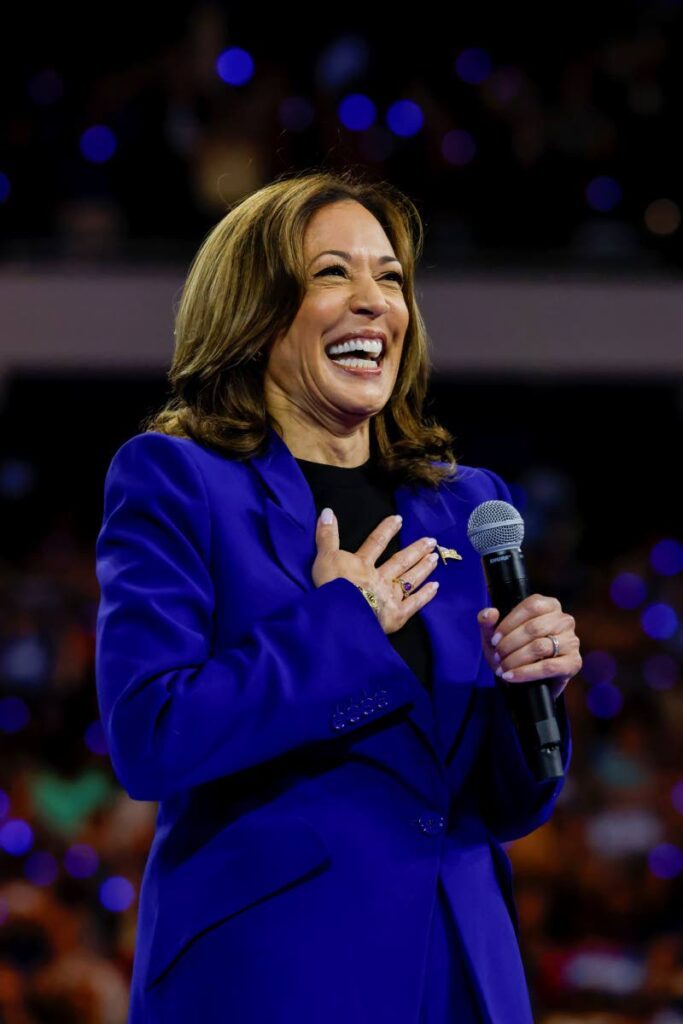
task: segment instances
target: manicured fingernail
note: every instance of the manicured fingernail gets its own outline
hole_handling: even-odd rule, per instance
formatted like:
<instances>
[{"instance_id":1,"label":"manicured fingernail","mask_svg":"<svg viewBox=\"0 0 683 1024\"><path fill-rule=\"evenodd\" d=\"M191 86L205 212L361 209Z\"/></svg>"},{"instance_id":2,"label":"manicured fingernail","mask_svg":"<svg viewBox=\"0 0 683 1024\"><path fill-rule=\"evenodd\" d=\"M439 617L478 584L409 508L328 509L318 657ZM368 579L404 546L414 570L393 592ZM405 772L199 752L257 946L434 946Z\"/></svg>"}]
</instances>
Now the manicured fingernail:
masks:
<instances>
[{"instance_id":1,"label":"manicured fingernail","mask_svg":"<svg viewBox=\"0 0 683 1024\"><path fill-rule=\"evenodd\" d=\"M507 671L502 674L502 678L509 681L510 680L514 679L514 672L512 671Z\"/></svg>"},{"instance_id":2,"label":"manicured fingernail","mask_svg":"<svg viewBox=\"0 0 683 1024\"><path fill-rule=\"evenodd\" d=\"M332 509L327 507L322 510L320 518L323 524L329 524L333 522L334 515Z\"/></svg>"},{"instance_id":3,"label":"manicured fingernail","mask_svg":"<svg viewBox=\"0 0 683 1024\"><path fill-rule=\"evenodd\" d=\"M496 632L491 639L491 645L496 646L502 638L502 634L500 632Z\"/></svg>"},{"instance_id":4,"label":"manicured fingernail","mask_svg":"<svg viewBox=\"0 0 683 1024\"><path fill-rule=\"evenodd\" d=\"M500 666L496 668L495 672L498 677L502 676L502 667Z\"/></svg>"},{"instance_id":5,"label":"manicured fingernail","mask_svg":"<svg viewBox=\"0 0 683 1024\"><path fill-rule=\"evenodd\" d=\"M494 660L496 663L500 663L501 659L501 657L498 652L495 652L493 658L494 656Z\"/></svg>"}]
</instances>

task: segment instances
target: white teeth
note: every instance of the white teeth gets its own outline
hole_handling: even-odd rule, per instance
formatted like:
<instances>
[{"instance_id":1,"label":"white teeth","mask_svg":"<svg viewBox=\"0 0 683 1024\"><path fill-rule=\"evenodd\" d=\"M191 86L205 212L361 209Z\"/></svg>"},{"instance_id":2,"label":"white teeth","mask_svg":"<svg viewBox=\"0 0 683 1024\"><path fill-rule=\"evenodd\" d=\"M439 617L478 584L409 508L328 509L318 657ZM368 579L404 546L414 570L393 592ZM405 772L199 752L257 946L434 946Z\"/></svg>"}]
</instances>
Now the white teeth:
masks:
<instances>
[{"instance_id":1,"label":"white teeth","mask_svg":"<svg viewBox=\"0 0 683 1024\"><path fill-rule=\"evenodd\" d=\"M341 343L334 344L328 350L328 355L334 355L359 350L367 352L376 357L381 356L383 345L379 339L357 338L353 338Z\"/></svg>"},{"instance_id":2,"label":"white teeth","mask_svg":"<svg viewBox=\"0 0 683 1024\"><path fill-rule=\"evenodd\" d=\"M367 367L377 368L379 364L374 359L346 358L334 360L337 364L350 367L369 368Z\"/></svg>"}]
</instances>

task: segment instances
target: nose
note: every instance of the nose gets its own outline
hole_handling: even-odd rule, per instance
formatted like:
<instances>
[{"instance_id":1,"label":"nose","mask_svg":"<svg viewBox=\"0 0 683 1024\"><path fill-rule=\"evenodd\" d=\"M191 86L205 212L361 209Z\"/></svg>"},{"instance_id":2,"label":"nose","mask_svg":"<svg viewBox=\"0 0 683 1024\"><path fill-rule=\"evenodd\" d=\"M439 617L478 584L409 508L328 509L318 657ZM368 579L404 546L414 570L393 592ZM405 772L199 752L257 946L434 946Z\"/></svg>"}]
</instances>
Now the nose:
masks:
<instances>
[{"instance_id":1,"label":"nose","mask_svg":"<svg viewBox=\"0 0 683 1024\"><path fill-rule=\"evenodd\" d=\"M377 315L387 312L391 305L379 285L370 274L362 277L353 293L351 302L354 312L369 312Z\"/></svg>"}]
</instances>

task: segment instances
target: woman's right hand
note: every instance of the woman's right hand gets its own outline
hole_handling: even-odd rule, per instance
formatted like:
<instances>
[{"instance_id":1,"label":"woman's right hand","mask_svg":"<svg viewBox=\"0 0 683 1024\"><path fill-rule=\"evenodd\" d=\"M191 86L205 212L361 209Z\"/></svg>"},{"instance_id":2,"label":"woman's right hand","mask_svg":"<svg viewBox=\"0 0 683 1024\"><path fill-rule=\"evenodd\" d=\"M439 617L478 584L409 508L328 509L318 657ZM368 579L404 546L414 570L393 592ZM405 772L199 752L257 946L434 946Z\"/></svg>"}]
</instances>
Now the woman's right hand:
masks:
<instances>
[{"instance_id":1,"label":"woman's right hand","mask_svg":"<svg viewBox=\"0 0 683 1024\"><path fill-rule=\"evenodd\" d=\"M411 616L436 595L438 586L431 582L418 589L435 567L439 557L429 558L437 542L433 539L423 538L398 551L378 568L374 565L402 524L395 516L388 516L372 531L356 553L340 550L338 524L336 515L330 524L323 523L319 516L316 529L317 555L312 568L312 577L316 588L336 578L342 577L371 591L377 599L377 616L386 635L399 630ZM394 580L399 576L412 584L411 594L404 598L402 588Z\"/></svg>"}]
</instances>

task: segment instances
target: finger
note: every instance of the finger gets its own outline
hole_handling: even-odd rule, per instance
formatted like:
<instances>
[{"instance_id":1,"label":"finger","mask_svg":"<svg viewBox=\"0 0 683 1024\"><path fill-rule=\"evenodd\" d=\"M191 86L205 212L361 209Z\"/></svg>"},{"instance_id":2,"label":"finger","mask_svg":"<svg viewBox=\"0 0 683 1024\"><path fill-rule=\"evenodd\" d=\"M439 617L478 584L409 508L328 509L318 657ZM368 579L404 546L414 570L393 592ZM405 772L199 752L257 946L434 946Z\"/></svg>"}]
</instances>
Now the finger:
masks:
<instances>
[{"instance_id":1,"label":"finger","mask_svg":"<svg viewBox=\"0 0 683 1024\"><path fill-rule=\"evenodd\" d=\"M435 568L438 562L439 556L434 552L426 554L414 565L407 571L400 573L400 579L410 584L410 591L416 590L419 585L423 583L428 576ZM391 582L398 586L400 585L394 581L399 577L391 577Z\"/></svg>"},{"instance_id":2,"label":"finger","mask_svg":"<svg viewBox=\"0 0 683 1024\"><path fill-rule=\"evenodd\" d=\"M494 656L495 651L490 642L498 620L500 616L499 610L491 607L486 607L479 611L477 618L480 629L483 650L488 663L492 669L496 667Z\"/></svg>"},{"instance_id":3,"label":"finger","mask_svg":"<svg viewBox=\"0 0 683 1024\"><path fill-rule=\"evenodd\" d=\"M377 569L385 578L392 579L404 574L415 567L425 555L431 552L436 544L436 539L423 537L397 552Z\"/></svg>"},{"instance_id":4,"label":"finger","mask_svg":"<svg viewBox=\"0 0 683 1024\"><path fill-rule=\"evenodd\" d=\"M556 631L552 634L558 637L560 654L553 656L553 646L546 636L537 638L526 645L506 655L501 657L500 662L496 662L496 672L500 667L501 673L516 669L527 664L542 662L553 662L555 667L559 664L562 658L574 657L577 663L576 672L580 667L579 640L573 630L565 630L564 632ZM557 676L561 671L553 668L552 675ZM496 647L496 655L500 654Z\"/></svg>"},{"instance_id":5,"label":"finger","mask_svg":"<svg viewBox=\"0 0 683 1024\"><path fill-rule=\"evenodd\" d=\"M403 624L417 611L421 608L438 593L439 583L436 581L430 581L401 602L400 609L404 613Z\"/></svg>"},{"instance_id":6,"label":"finger","mask_svg":"<svg viewBox=\"0 0 683 1024\"><path fill-rule=\"evenodd\" d=\"M384 551L391 539L395 536L402 524L402 516L392 515L381 521L356 551L356 554L371 561L373 565Z\"/></svg>"},{"instance_id":7,"label":"finger","mask_svg":"<svg viewBox=\"0 0 683 1024\"><path fill-rule=\"evenodd\" d=\"M569 653L568 655L534 662L534 663L521 665L516 668L503 671L503 665L499 666L496 671L505 682L514 683L521 683L547 679L571 677L578 671L574 655Z\"/></svg>"},{"instance_id":8,"label":"finger","mask_svg":"<svg viewBox=\"0 0 683 1024\"><path fill-rule=\"evenodd\" d=\"M501 660L515 651L522 650L537 641L534 648L534 655L538 657L547 655L549 648L547 638L550 634L558 636L563 633L569 633L573 631L574 619L565 612L552 612L528 619L510 632L504 633L500 626L492 637L492 644ZM501 639L496 639L499 632Z\"/></svg>"},{"instance_id":9,"label":"finger","mask_svg":"<svg viewBox=\"0 0 683 1024\"><path fill-rule=\"evenodd\" d=\"M315 537L318 553L329 553L339 551L339 533L338 522L335 515L331 509L323 509L317 521ZM332 512L332 517L331 522L326 523L322 517L328 512Z\"/></svg>"},{"instance_id":10,"label":"finger","mask_svg":"<svg viewBox=\"0 0 683 1024\"><path fill-rule=\"evenodd\" d=\"M506 636L529 619L554 612L562 612L562 607L557 598L541 595L536 593L526 597L519 603L501 620L497 631Z\"/></svg>"}]
</instances>

